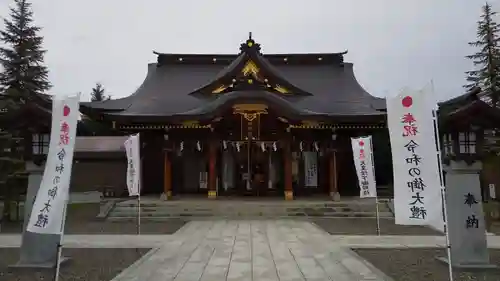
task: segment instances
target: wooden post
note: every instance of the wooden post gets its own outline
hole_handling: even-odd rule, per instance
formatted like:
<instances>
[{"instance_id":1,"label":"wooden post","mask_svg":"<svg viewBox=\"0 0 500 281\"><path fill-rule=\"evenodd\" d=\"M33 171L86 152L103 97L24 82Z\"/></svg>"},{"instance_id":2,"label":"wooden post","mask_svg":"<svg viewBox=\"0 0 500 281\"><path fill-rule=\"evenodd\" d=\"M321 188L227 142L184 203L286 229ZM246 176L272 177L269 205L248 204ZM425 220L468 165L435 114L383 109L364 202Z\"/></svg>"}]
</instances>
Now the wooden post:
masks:
<instances>
[{"instance_id":1,"label":"wooden post","mask_svg":"<svg viewBox=\"0 0 500 281\"><path fill-rule=\"evenodd\" d=\"M286 139L288 140L285 140L285 149L283 150L284 154L284 186L285 200L293 200L294 197L293 192L293 188L292 183L293 185L292 174L292 162L291 147L290 140Z\"/></svg>"},{"instance_id":2,"label":"wooden post","mask_svg":"<svg viewBox=\"0 0 500 281\"><path fill-rule=\"evenodd\" d=\"M214 141L210 141L208 150L209 156L209 161L208 182L208 198L214 199L217 197L216 186L216 176L217 178L216 169L216 144Z\"/></svg>"},{"instance_id":3,"label":"wooden post","mask_svg":"<svg viewBox=\"0 0 500 281\"><path fill-rule=\"evenodd\" d=\"M167 200L171 199L172 195L172 181L171 176L172 178L171 168L171 164L170 160L168 156L168 152L166 149L164 152L164 196L165 200Z\"/></svg>"},{"instance_id":4,"label":"wooden post","mask_svg":"<svg viewBox=\"0 0 500 281\"><path fill-rule=\"evenodd\" d=\"M337 169L337 167L336 150L333 150L330 155L329 160L329 187L330 192L329 193L332 200L336 201L340 200L340 195L338 191Z\"/></svg>"}]
</instances>

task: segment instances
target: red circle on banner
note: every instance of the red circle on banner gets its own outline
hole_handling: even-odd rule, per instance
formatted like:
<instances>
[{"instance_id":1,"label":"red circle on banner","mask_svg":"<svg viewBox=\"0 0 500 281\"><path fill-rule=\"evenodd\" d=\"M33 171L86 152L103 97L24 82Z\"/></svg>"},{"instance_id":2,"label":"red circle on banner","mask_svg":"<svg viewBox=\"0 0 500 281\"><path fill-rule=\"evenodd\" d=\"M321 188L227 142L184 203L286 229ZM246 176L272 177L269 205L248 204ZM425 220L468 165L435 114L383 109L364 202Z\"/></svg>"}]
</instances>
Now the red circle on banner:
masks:
<instances>
[{"instance_id":1,"label":"red circle on banner","mask_svg":"<svg viewBox=\"0 0 500 281\"><path fill-rule=\"evenodd\" d=\"M364 146L364 141L360 141L357 143L361 146Z\"/></svg>"},{"instance_id":2,"label":"red circle on banner","mask_svg":"<svg viewBox=\"0 0 500 281\"><path fill-rule=\"evenodd\" d=\"M404 107L408 107L407 108L412 106L413 102L412 97L408 96L407 96L403 98L402 100L402 104Z\"/></svg>"},{"instance_id":3,"label":"red circle on banner","mask_svg":"<svg viewBox=\"0 0 500 281\"><path fill-rule=\"evenodd\" d=\"M65 105L63 109L63 114L64 116L68 116L70 114L70 110L71 111L69 106Z\"/></svg>"}]
</instances>

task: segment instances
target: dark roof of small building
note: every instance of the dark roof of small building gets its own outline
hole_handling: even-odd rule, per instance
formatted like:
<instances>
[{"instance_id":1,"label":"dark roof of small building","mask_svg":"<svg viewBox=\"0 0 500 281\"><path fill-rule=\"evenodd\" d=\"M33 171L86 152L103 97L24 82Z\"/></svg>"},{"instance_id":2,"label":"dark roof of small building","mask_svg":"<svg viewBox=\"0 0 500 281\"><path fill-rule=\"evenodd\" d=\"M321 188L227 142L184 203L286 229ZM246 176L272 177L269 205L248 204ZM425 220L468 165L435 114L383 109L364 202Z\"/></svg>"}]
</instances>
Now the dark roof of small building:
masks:
<instances>
[{"instance_id":1,"label":"dark roof of small building","mask_svg":"<svg viewBox=\"0 0 500 281\"><path fill-rule=\"evenodd\" d=\"M484 94L480 88L476 87L461 95L443 102L439 103L439 114L440 122L444 123L453 124L452 126L459 127L469 127L472 125L478 125L484 128L497 128L500 121L500 109L492 106L480 98Z\"/></svg>"},{"instance_id":2,"label":"dark roof of small building","mask_svg":"<svg viewBox=\"0 0 500 281\"><path fill-rule=\"evenodd\" d=\"M77 136L75 143L75 152L125 152L124 143L129 136Z\"/></svg>"},{"instance_id":3,"label":"dark roof of small building","mask_svg":"<svg viewBox=\"0 0 500 281\"><path fill-rule=\"evenodd\" d=\"M216 108L227 101L231 101L240 98L265 97L278 103L301 115L384 115L385 99L374 97L364 90L355 77L352 63L344 63L343 58L344 53L298 54L279 54L263 55L258 44L251 39L242 45L239 55L214 55L158 54L158 62L149 64L147 76L141 86L129 97L99 102L81 102L82 113L87 114L94 112L101 112L116 118L132 117L185 116L205 113L212 108ZM236 68L241 70L242 65L249 59L256 63L272 81L266 83L286 86L290 90L290 94L284 94L263 90L253 90L236 93L243 90L234 89L220 94L205 94L207 88L213 89L214 85L225 82L234 77Z\"/></svg>"},{"instance_id":4,"label":"dark roof of small building","mask_svg":"<svg viewBox=\"0 0 500 281\"><path fill-rule=\"evenodd\" d=\"M465 93L461 95L455 97L442 102L438 103L439 107L442 108L455 107L463 105L475 100L479 99L479 95L482 93L481 88L477 87L474 87Z\"/></svg>"}]
</instances>

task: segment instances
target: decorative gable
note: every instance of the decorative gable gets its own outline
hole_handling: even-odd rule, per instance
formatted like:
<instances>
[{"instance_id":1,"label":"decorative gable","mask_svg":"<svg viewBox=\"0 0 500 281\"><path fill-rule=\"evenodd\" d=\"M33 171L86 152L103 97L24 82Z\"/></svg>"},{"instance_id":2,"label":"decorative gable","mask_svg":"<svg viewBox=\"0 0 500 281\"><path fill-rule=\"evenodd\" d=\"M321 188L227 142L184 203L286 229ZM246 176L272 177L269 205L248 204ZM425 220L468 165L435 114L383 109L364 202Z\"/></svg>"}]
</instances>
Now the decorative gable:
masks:
<instances>
[{"instance_id":1,"label":"decorative gable","mask_svg":"<svg viewBox=\"0 0 500 281\"><path fill-rule=\"evenodd\" d=\"M278 94L287 95L292 95L307 96L312 94L295 86L285 79L260 52L260 45L253 40L250 35L249 39L240 46L240 55L216 77L213 81L191 93L196 94L209 95L213 94L220 95L230 92L246 90L264 90Z\"/></svg>"}]
</instances>

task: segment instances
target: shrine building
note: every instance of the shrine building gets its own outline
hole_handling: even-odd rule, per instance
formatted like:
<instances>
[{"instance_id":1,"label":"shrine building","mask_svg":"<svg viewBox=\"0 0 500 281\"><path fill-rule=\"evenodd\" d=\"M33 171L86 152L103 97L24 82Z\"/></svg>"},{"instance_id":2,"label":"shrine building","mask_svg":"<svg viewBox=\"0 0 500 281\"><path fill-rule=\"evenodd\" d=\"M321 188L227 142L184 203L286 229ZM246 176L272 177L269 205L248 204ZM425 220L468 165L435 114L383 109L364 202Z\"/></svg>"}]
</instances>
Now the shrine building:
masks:
<instances>
[{"instance_id":1,"label":"shrine building","mask_svg":"<svg viewBox=\"0 0 500 281\"><path fill-rule=\"evenodd\" d=\"M359 196L350 137L374 135L376 174L379 187L387 185L392 181L389 141L386 125L385 99L375 97L364 90L355 77L352 63L344 62L345 53L262 54L260 45L250 37L240 46L238 55L156 53L158 62L149 64L145 80L133 94L123 98L98 102L81 102L81 112L88 117L106 124L125 135L139 133L142 145L142 193L147 194L164 194L168 197L195 194L202 194L210 198L221 196L281 196L287 199L308 195L321 195L335 197L342 195Z\"/></svg>"},{"instance_id":2,"label":"shrine building","mask_svg":"<svg viewBox=\"0 0 500 281\"><path fill-rule=\"evenodd\" d=\"M392 162L384 99L369 94L358 84L353 71L353 63L343 62L345 53L287 54L262 54L259 44L250 38L240 46L240 53L232 55L202 54L172 54L156 53L158 62L149 64L146 77L135 93L123 98L98 102L82 102L80 108L83 117L92 119L110 135L93 136L83 121L78 125L70 192L100 191L106 196L127 196L126 180L127 162L123 145L128 135L140 133L142 166L142 194L161 195L165 198L191 198L195 195L211 198L244 197L272 197L290 199L313 196L338 200L339 196L359 197L359 188L354 165L351 144L351 137L372 135L373 139L375 171L378 195L392 197L393 187ZM500 120L500 109L490 105L487 94L477 87L470 91L439 104L438 118L443 166L449 166L451 162L471 165L479 161L483 163L481 182L485 199L488 186L500 186L497 154L486 151L498 146L500 139L496 134ZM32 142L25 142L24 156L30 181L40 178L49 148L51 101L50 96L33 94L26 97L26 102L22 109L11 112L0 101L1 129L20 131L27 140L32 135Z\"/></svg>"}]
</instances>

